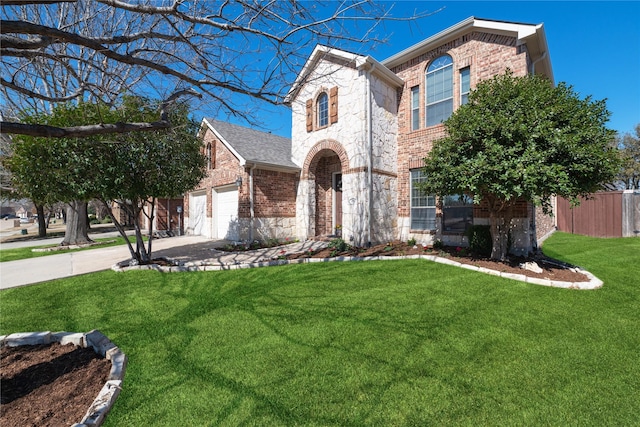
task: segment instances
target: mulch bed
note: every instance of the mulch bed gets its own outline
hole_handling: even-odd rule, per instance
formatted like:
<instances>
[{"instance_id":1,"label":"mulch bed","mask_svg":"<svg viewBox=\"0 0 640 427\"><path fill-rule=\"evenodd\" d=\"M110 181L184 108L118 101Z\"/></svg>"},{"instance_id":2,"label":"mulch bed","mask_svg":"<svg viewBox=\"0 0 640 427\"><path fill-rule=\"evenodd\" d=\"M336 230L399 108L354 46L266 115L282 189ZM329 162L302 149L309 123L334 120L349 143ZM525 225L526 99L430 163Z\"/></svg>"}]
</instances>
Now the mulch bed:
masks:
<instances>
[{"instance_id":1,"label":"mulch bed","mask_svg":"<svg viewBox=\"0 0 640 427\"><path fill-rule=\"evenodd\" d=\"M490 269L501 272L525 275L531 277L557 281L578 282L590 281L584 274L571 271L568 265L556 260L540 255L535 257L511 257L505 262L496 261L486 257L480 257L467 253L466 248L452 247L445 247L439 250L419 245L410 246L405 242L394 241L386 244L375 245L369 248L351 248L345 251L337 252L331 248L325 248L318 251L314 251L297 254L287 254L285 259L318 258L353 257L429 255L445 257L461 263ZM534 261L544 270L541 274L521 268L519 264Z\"/></svg>"},{"instance_id":2,"label":"mulch bed","mask_svg":"<svg viewBox=\"0 0 640 427\"><path fill-rule=\"evenodd\" d=\"M106 382L111 368L111 363L94 352L93 348L82 348L70 344L62 346L58 342L48 345L41 345L10 347L1 347L0 352L0 377L1 385L0 402L2 406L0 413L0 426L22 426L55 427L74 424L80 422Z\"/></svg>"}]
</instances>

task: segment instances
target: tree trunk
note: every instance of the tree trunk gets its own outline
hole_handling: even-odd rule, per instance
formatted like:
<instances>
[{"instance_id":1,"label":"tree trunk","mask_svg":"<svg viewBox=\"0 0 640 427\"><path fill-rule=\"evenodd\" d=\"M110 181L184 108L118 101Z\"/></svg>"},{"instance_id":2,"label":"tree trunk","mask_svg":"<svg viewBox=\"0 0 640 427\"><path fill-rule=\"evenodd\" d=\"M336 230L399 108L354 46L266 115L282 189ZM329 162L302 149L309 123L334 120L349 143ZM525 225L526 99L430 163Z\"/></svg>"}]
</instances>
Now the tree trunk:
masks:
<instances>
[{"instance_id":1,"label":"tree trunk","mask_svg":"<svg viewBox=\"0 0 640 427\"><path fill-rule=\"evenodd\" d=\"M138 265L140 262L140 260L130 241L122 224L118 220L114 214L112 209L110 203L103 200L101 200L102 203L107 212L111 217L114 224L122 237L124 238L131 255L131 260L130 265Z\"/></svg>"},{"instance_id":2,"label":"tree trunk","mask_svg":"<svg viewBox=\"0 0 640 427\"><path fill-rule=\"evenodd\" d=\"M506 241L507 239L504 230L503 218L499 217L497 213L493 211L490 211L490 230L492 238L492 246L491 259L503 261L506 259Z\"/></svg>"},{"instance_id":3,"label":"tree trunk","mask_svg":"<svg viewBox=\"0 0 640 427\"><path fill-rule=\"evenodd\" d=\"M491 258L495 260L506 261L509 250L509 234L513 217L514 208L515 202L511 201L507 202L502 202L500 208L496 208L496 203L490 205L489 211L490 217L490 230L493 242L492 249Z\"/></svg>"},{"instance_id":4,"label":"tree trunk","mask_svg":"<svg viewBox=\"0 0 640 427\"><path fill-rule=\"evenodd\" d=\"M76 201L69 202L66 212L66 226L64 239L61 243L62 246L77 245L87 244L94 242L88 237L87 216L87 203L83 201Z\"/></svg>"},{"instance_id":5,"label":"tree trunk","mask_svg":"<svg viewBox=\"0 0 640 427\"><path fill-rule=\"evenodd\" d=\"M149 264L151 257L145 246L142 233L140 226L140 214L141 214L138 202L137 200L133 200L131 205L133 214L133 220L135 232L136 240L136 251L139 262L143 264Z\"/></svg>"},{"instance_id":6,"label":"tree trunk","mask_svg":"<svg viewBox=\"0 0 640 427\"><path fill-rule=\"evenodd\" d=\"M39 204L35 204L37 214L38 218L38 236L41 237L46 237L47 223L47 218L45 218L44 210L44 206Z\"/></svg>"},{"instance_id":7,"label":"tree trunk","mask_svg":"<svg viewBox=\"0 0 640 427\"><path fill-rule=\"evenodd\" d=\"M154 196L151 200L150 205L149 215L147 216L149 220L148 239L148 244L147 253L150 259L152 252L153 230L153 219L154 221L156 202L157 200ZM170 231L170 212L168 212L167 223Z\"/></svg>"}]
</instances>

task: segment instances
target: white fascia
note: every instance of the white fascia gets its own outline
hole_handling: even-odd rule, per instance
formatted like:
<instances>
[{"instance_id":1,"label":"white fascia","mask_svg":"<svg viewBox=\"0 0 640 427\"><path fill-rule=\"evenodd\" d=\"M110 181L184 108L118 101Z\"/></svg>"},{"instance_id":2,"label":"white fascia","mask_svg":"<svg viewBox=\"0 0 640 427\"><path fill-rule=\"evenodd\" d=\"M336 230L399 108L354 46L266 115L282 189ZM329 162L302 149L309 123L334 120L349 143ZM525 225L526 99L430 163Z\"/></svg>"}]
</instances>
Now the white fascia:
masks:
<instances>
[{"instance_id":1,"label":"white fascia","mask_svg":"<svg viewBox=\"0 0 640 427\"><path fill-rule=\"evenodd\" d=\"M387 68L392 68L412 58L420 55L474 30L486 31L495 34L499 34L516 37L518 45L527 42L525 40L539 33L544 34L542 23L537 25L483 19L479 19L472 16L390 57L382 62ZM546 38L542 37L544 43L546 43Z\"/></svg>"},{"instance_id":2,"label":"white fascia","mask_svg":"<svg viewBox=\"0 0 640 427\"><path fill-rule=\"evenodd\" d=\"M395 87L402 87L405 81L398 76L381 63L370 56L365 57L361 57L357 60L356 65L357 69L360 70L370 71L375 76Z\"/></svg>"}]
</instances>

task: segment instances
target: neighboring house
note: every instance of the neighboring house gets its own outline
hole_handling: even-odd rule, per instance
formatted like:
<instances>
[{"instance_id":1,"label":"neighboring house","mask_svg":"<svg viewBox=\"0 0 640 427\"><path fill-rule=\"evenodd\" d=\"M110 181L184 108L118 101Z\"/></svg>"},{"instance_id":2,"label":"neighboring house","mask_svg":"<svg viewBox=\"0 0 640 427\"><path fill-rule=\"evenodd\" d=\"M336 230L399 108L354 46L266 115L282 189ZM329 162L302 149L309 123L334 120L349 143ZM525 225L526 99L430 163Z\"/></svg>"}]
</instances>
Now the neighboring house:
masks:
<instances>
[{"instance_id":1,"label":"neighboring house","mask_svg":"<svg viewBox=\"0 0 640 427\"><path fill-rule=\"evenodd\" d=\"M488 224L488 212L481 206L473 206L467 197L453 195L441 198L421 192L416 185L426 179L420 168L434 141L444 134L443 121L466 100L469 92L478 82L511 69L515 75L542 74L554 82L543 26L479 19L472 17L381 62L373 58L323 46L316 46L286 98L292 110L292 140L209 119L203 120L201 133L210 164L209 176L189 197L185 218L188 233L235 240L289 237L303 239L339 234L352 244L360 246L397 239L406 240L412 237L422 243L431 243L437 238L449 244L464 244L464 230L471 224ZM553 225L553 221L536 222L535 208L524 200L517 211L512 238L514 252L525 253L536 247L536 236L543 236Z\"/></svg>"}]
</instances>

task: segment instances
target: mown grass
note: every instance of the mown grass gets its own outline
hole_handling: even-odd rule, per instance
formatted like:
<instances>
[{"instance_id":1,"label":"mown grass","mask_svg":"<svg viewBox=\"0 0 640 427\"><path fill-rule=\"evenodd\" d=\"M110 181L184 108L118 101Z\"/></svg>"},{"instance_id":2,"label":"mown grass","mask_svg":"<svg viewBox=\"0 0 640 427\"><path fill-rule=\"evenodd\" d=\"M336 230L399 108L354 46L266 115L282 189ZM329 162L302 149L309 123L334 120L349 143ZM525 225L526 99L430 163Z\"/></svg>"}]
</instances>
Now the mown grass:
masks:
<instances>
[{"instance_id":1,"label":"mown grass","mask_svg":"<svg viewBox=\"0 0 640 427\"><path fill-rule=\"evenodd\" d=\"M546 253L586 268L605 281L604 288L592 292L541 287L419 260L313 264L205 273L105 272L0 292L3 333L44 330L86 331L99 328L130 357L122 393L107 419L106 426L299 425L324 426L401 425L640 425L640 315L640 239L595 239L556 234L543 245Z\"/></svg>"},{"instance_id":2,"label":"mown grass","mask_svg":"<svg viewBox=\"0 0 640 427\"><path fill-rule=\"evenodd\" d=\"M89 246L83 248L69 249L63 249L40 252L34 252L33 249L50 248L56 247L58 244L52 244L30 247L6 249L0 249L0 262L5 262L32 258L58 254L63 253L88 250L113 246L124 245L126 243L123 237L117 236L119 237L92 239L96 242L101 244ZM133 236L129 237L130 242L135 243L135 237Z\"/></svg>"}]
</instances>

